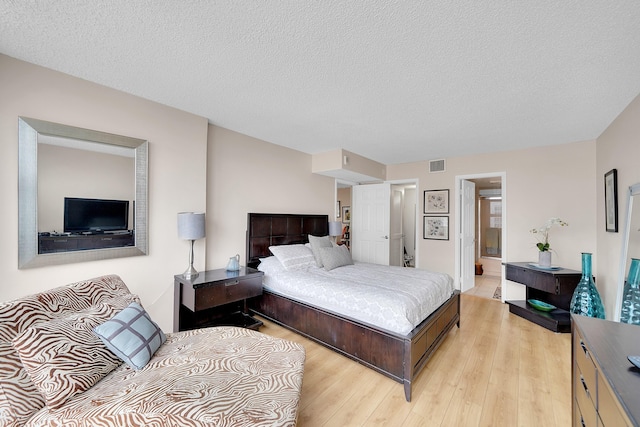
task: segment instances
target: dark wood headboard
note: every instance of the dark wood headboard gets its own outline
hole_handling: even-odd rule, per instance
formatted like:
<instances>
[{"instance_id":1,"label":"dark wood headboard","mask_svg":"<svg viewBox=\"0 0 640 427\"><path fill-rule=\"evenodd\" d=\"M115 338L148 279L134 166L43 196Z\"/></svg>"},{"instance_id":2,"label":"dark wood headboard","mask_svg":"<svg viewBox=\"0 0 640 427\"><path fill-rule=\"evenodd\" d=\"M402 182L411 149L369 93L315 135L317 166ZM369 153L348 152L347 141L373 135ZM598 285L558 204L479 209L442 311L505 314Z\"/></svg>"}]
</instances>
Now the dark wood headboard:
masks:
<instances>
[{"instance_id":1,"label":"dark wood headboard","mask_svg":"<svg viewBox=\"0 0 640 427\"><path fill-rule=\"evenodd\" d=\"M269 246L304 243L308 243L308 235L324 236L328 234L328 215L300 214L279 214L257 213L248 213L247 230L246 265L255 268L259 263L259 258L270 256Z\"/></svg>"}]
</instances>

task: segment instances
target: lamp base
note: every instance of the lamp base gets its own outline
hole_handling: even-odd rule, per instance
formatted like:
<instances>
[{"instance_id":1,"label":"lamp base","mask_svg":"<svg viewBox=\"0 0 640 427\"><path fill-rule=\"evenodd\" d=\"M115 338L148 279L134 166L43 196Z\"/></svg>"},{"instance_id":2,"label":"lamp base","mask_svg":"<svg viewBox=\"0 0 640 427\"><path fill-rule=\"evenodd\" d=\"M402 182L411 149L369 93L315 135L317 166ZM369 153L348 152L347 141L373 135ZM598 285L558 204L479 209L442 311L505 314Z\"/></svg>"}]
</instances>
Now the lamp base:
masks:
<instances>
[{"instance_id":1,"label":"lamp base","mask_svg":"<svg viewBox=\"0 0 640 427\"><path fill-rule=\"evenodd\" d=\"M199 275L199 273L195 270L193 266L192 265L181 275L187 280L192 280L198 277Z\"/></svg>"}]
</instances>

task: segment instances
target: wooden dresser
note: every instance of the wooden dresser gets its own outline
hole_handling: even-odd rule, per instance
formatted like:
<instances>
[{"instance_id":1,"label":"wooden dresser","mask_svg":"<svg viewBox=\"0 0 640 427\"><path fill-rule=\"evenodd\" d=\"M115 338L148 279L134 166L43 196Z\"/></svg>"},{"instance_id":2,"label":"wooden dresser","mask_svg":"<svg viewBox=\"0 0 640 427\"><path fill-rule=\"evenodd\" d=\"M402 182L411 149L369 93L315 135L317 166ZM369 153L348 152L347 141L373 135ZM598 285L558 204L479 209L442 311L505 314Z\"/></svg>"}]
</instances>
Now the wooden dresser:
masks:
<instances>
[{"instance_id":1,"label":"wooden dresser","mask_svg":"<svg viewBox=\"0 0 640 427\"><path fill-rule=\"evenodd\" d=\"M627 355L640 355L640 326L624 324L572 314L572 380L573 426L605 426L609 427L630 426L640 426L640 370L634 367L627 359Z\"/></svg>"}]
</instances>

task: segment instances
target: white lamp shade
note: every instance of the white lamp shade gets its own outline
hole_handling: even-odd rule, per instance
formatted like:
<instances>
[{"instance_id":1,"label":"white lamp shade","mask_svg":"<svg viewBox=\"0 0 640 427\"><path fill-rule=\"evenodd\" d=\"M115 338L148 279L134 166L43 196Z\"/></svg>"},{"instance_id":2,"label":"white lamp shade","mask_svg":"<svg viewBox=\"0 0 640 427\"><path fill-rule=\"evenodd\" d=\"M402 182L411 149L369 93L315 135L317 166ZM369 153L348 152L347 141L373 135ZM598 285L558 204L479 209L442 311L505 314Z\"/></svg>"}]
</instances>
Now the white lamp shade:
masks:
<instances>
[{"instance_id":1,"label":"white lamp shade","mask_svg":"<svg viewBox=\"0 0 640 427\"><path fill-rule=\"evenodd\" d=\"M205 237L205 213L181 212L178 215L178 237L185 240L196 240Z\"/></svg>"},{"instance_id":2,"label":"white lamp shade","mask_svg":"<svg viewBox=\"0 0 640 427\"><path fill-rule=\"evenodd\" d=\"M341 222L337 221L331 221L327 224L329 224L329 235L332 236L340 236L342 233L342 226Z\"/></svg>"}]
</instances>

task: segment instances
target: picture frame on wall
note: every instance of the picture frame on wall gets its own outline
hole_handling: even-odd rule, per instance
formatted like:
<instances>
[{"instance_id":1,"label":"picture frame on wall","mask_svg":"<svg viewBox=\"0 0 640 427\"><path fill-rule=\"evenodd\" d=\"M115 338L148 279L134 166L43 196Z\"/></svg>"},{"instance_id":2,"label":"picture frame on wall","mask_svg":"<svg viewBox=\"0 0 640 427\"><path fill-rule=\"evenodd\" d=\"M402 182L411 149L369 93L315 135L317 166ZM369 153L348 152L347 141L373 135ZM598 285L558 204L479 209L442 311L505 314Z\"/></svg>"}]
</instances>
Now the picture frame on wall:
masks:
<instances>
[{"instance_id":1,"label":"picture frame on wall","mask_svg":"<svg viewBox=\"0 0 640 427\"><path fill-rule=\"evenodd\" d=\"M618 206L617 183L617 169L612 169L604 175L605 195L605 210L606 232L618 232Z\"/></svg>"},{"instance_id":2,"label":"picture frame on wall","mask_svg":"<svg viewBox=\"0 0 640 427\"><path fill-rule=\"evenodd\" d=\"M449 216L424 216L423 233L423 239L442 240L449 240Z\"/></svg>"},{"instance_id":3,"label":"picture frame on wall","mask_svg":"<svg viewBox=\"0 0 640 427\"><path fill-rule=\"evenodd\" d=\"M449 189L443 189L441 190L428 190L424 191L424 214L449 214Z\"/></svg>"},{"instance_id":4,"label":"picture frame on wall","mask_svg":"<svg viewBox=\"0 0 640 427\"><path fill-rule=\"evenodd\" d=\"M342 209L342 222L345 223L350 223L351 215L351 211L350 206L343 206Z\"/></svg>"}]
</instances>

